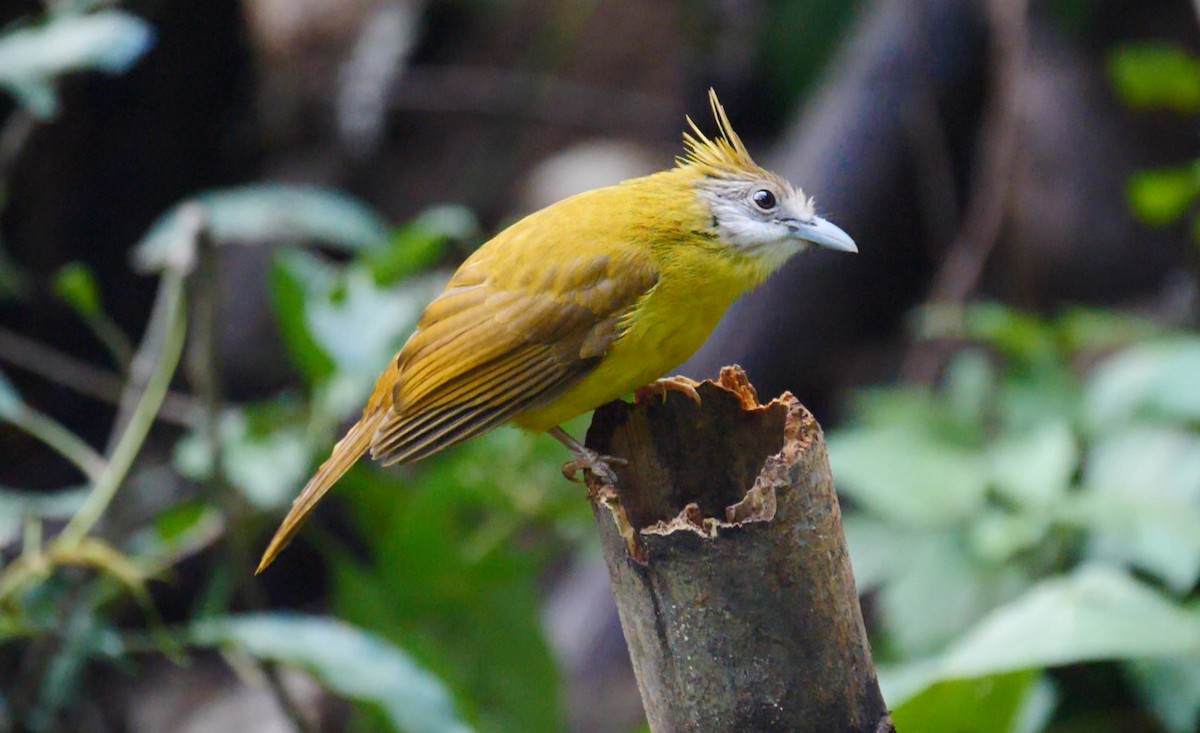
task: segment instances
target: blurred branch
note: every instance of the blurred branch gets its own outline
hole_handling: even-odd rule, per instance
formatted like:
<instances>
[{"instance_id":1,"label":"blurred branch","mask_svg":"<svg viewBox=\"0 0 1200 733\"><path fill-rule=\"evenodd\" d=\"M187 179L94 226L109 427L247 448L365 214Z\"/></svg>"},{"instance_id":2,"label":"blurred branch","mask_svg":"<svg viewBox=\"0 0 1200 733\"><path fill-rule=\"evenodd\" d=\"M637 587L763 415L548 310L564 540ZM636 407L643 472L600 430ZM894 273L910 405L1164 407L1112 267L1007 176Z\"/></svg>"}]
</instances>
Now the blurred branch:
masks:
<instances>
[{"instance_id":1,"label":"blurred branch","mask_svg":"<svg viewBox=\"0 0 1200 733\"><path fill-rule=\"evenodd\" d=\"M267 686L284 716L299 733L319 733L319 729L311 722L289 692L280 673L278 665L274 662L262 659L256 659L255 664L266 679Z\"/></svg>"},{"instance_id":2,"label":"blurred branch","mask_svg":"<svg viewBox=\"0 0 1200 733\"><path fill-rule=\"evenodd\" d=\"M84 319L85 323L101 343L109 352L113 360L121 370L128 371L134 352L133 344L128 337L112 319L107 314L101 313Z\"/></svg>"},{"instance_id":3,"label":"blurred branch","mask_svg":"<svg viewBox=\"0 0 1200 733\"><path fill-rule=\"evenodd\" d=\"M934 280L927 303L960 307L977 286L986 264L998 241L1012 194L1015 164L1019 151L1019 89L1025 61L1028 30L1028 0L988 0L987 7L991 36L990 64L991 74L991 90L980 132L980 158L975 170L962 226ZM939 360L918 344L911 349L901 369L903 380L926 384L934 378Z\"/></svg>"},{"instance_id":4,"label":"blurred branch","mask_svg":"<svg viewBox=\"0 0 1200 733\"><path fill-rule=\"evenodd\" d=\"M0 360L84 395L109 403L120 402L125 382L116 374L108 370L89 364L59 350L0 326ZM158 418L182 427L194 427L198 407L194 397L169 391L164 398Z\"/></svg>"},{"instance_id":5,"label":"blurred branch","mask_svg":"<svg viewBox=\"0 0 1200 733\"><path fill-rule=\"evenodd\" d=\"M842 50L828 65L824 79L780 138L765 165L816 194L819 207L862 242L870 257L795 257L774 277L735 304L704 347L680 372L707 376L731 361L742 365L765 391L802 390L810 407L821 409L822 402L850 383L880 380L891 367L892 340L911 308L928 292L930 271L941 259L930 255L930 229L924 221L913 164L921 145L913 140L913 121L936 110L956 172L964 168L962 159L974 151L981 93L988 79L988 26L981 0L878 0L861 4L862 13ZM957 185L960 213L967 197ZM845 293L864 293L870 296L847 298ZM920 109L928 97L933 110ZM957 229L941 245L948 246Z\"/></svg>"},{"instance_id":6,"label":"blurred branch","mask_svg":"<svg viewBox=\"0 0 1200 733\"><path fill-rule=\"evenodd\" d=\"M938 303L962 303L977 284L987 260L997 243L1010 196L1019 130L1019 85L1025 58L1028 0L988 0L989 21L993 29L991 61L993 86L981 131L981 159L971 186L971 193L962 228L934 282L929 300Z\"/></svg>"},{"instance_id":7,"label":"blurred branch","mask_svg":"<svg viewBox=\"0 0 1200 733\"><path fill-rule=\"evenodd\" d=\"M47 415L27 405L22 405L9 419L11 423L49 446L80 469L91 483L97 481L106 468L106 460L89 445L74 433Z\"/></svg>"},{"instance_id":8,"label":"blurred branch","mask_svg":"<svg viewBox=\"0 0 1200 733\"><path fill-rule=\"evenodd\" d=\"M392 98L392 107L425 111L469 113L504 116L573 127L594 132L625 133L631 130L673 129L680 112L673 103L654 95L567 81L552 75L496 69L455 66L415 66L405 72Z\"/></svg>"},{"instance_id":9,"label":"blurred branch","mask_svg":"<svg viewBox=\"0 0 1200 733\"><path fill-rule=\"evenodd\" d=\"M26 111L18 108L13 111L0 130L0 185L9 181L12 167L19 155L35 126L34 118Z\"/></svg>"},{"instance_id":10,"label":"blurred branch","mask_svg":"<svg viewBox=\"0 0 1200 733\"><path fill-rule=\"evenodd\" d=\"M236 519L239 514L245 515L245 503L240 494L231 490L225 478L219 428L224 398L222 390L221 365L217 334L219 299L219 271L215 241L210 225L210 212L199 204L200 223L195 232L195 270L190 274L191 310L190 340L185 366L200 403L200 429L209 450L212 489L232 519L228 524L227 560L232 567L237 587L248 605L257 608L267 607L267 600L250 572L254 565L251 560L252 524ZM254 662L265 678L267 688L286 718L299 733L316 733L316 729L304 714L284 683L276 665L270 661L259 659Z\"/></svg>"},{"instance_id":11,"label":"blurred branch","mask_svg":"<svg viewBox=\"0 0 1200 733\"><path fill-rule=\"evenodd\" d=\"M191 298L191 335L185 367L199 401L197 430L203 437L208 453L211 478L208 483L213 500L219 504L230 518L225 548L237 589L251 607L265 607L265 599L260 586L252 581L251 525L237 519L246 515L245 499L239 492L231 490L226 478L220 431L220 420L224 399L222 390L221 367L217 335L219 296L219 274L215 239L211 227L211 210L202 204L195 204L203 220L196 233L195 268L189 279ZM291 700L281 700L280 704L286 711Z\"/></svg>"},{"instance_id":12,"label":"blurred branch","mask_svg":"<svg viewBox=\"0 0 1200 733\"><path fill-rule=\"evenodd\" d=\"M220 366L216 335L218 298L217 293L217 269L215 245L208 227L204 225L197 234L197 267L190 280L192 295L191 336L186 363L189 380L196 392L201 408L198 412L201 431L208 445L214 478L219 481L222 474L219 429L220 410L222 404Z\"/></svg>"},{"instance_id":13,"label":"blurred branch","mask_svg":"<svg viewBox=\"0 0 1200 733\"><path fill-rule=\"evenodd\" d=\"M928 230L928 249L931 254L944 252L951 244L960 225L958 219L959 205L954 178L953 157L944 124L939 116L936 97L930 92L923 91L913 95L907 100L903 115L905 131L913 153L912 157L917 176L918 199L923 209L922 214L923 222Z\"/></svg>"},{"instance_id":14,"label":"blurred branch","mask_svg":"<svg viewBox=\"0 0 1200 733\"><path fill-rule=\"evenodd\" d=\"M388 92L405 69L419 36L419 15L422 9L411 3L394 2L377 7L362 26L351 54L340 70L336 102L334 106L339 136L347 148L354 154L365 155L374 151L382 134L387 112Z\"/></svg>"},{"instance_id":15,"label":"blurred branch","mask_svg":"<svg viewBox=\"0 0 1200 733\"><path fill-rule=\"evenodd\" d=\"M127 395L136 395L136 401L126 423L120 430L105 471L94 485L83 505L55 540L57 545L68 548L79 544L94 527L106 511L139 452L162 404L182 353L187 330L187 320L183 269L172 267L164 272L145 337L131 366L131 375L146 373L144 387L137 393L131 387L138 381L132 375Z\"/></svg>"}]
</instances>

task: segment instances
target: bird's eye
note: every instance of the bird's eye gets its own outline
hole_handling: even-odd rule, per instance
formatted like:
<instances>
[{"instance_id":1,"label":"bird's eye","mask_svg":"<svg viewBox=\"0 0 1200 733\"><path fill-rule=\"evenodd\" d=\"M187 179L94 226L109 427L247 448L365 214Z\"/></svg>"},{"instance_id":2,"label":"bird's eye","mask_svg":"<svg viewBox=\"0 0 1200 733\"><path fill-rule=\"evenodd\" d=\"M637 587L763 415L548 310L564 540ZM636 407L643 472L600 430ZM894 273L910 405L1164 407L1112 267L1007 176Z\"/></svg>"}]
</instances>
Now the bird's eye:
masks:
<instances>
[{"instance_id":1,"label":"bird's eye","mask_svg":"<svg viewBox=\"0 0 1200 733\"><path fill-rule=\"evenodd\" d=\"M777 204L776 196L769 190L762 189L755 192L752 197L753 202L764 211L769 211L775 208Z\"/></svg>"}]
</instances>

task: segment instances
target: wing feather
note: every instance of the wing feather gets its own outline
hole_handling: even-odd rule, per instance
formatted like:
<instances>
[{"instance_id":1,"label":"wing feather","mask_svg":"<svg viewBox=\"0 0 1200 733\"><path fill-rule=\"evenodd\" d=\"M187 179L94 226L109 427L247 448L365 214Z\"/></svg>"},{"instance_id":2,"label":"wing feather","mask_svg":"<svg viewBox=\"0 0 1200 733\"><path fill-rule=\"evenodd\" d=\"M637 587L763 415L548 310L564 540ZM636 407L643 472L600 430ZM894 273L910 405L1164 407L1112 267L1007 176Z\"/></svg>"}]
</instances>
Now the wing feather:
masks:
<instances>
[{"instance_id":1,"label":"wing feather","mask_svg":"<svg viewBox=\"0 0 1200 733\"><path fill-rule=\"evenodd\" d=\"M449 446L489 430L524 409L561 393L562 389L571 385L571 375L548 372L538 377L524 382L522 393L510 395L503 402L467 404L439 413L437 419L401 442L396 450L388 453L382 460L384 465L418 460Z\"/></svg>"},{"instance_id":2,"label":"wing feather","mask_svg":"<svg viewBox=\"0 0 1200 733\"><path fill-rule=\"evenodd\" d=\"M471 407L502 401L496 398L511 381L513 373L525 369L542 355L530 349L524 359L515 361L511 364L491 364L486 374L478 376L475 382L458 379L447 385L447 395L418 411L410 409L411 419L391 421L379 429L373 444L373 453L383 453L411 440L417 431L435 429L442 419L457 414Z\"/></svg>"},{"instance_id":3,"label":"wing feather","mask_svg":"<svg viewBox=\"0 0 1200 733\"><path fill-rule=\"evenodd\" d=\"M395 364L399 372L388 413L371 441L371 456L387 465L415 460L486 431L526 409L552 401L583 379L595 366L620 333L619 322L657 282L657 275L644 253L628 250L623 261L598 252L551 268L534 256L524 268L500 268L481 250L454 277L443 294L429 306Z\"/></svg>"}]
</instances>

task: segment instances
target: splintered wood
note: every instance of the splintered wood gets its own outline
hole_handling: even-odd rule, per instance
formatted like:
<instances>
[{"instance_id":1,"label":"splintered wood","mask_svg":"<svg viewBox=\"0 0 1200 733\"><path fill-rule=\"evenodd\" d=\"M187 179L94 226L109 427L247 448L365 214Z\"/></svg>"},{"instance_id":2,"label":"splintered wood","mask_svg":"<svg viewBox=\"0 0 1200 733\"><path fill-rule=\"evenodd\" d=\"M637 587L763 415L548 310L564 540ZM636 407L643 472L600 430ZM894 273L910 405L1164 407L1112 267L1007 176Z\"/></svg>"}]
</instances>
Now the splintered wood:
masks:
<instances>
[{"instance_id":1,"label":"splintered wood","mask_svg":"<svg viewBox=\"0 0 1200 733\"><path fill-rule=\"evenodd\" d=\"M740 367L724 367L717 381L709 380L696 384L698 400L692 400L696 418L703 420L706 401L716 400L737 425L727 425L725 432L741 429L761 433L758 428L764 420L772 424L781 418L785 427L781 435L763 434L764 446L755 446L750 463L762 452L753 480L739 493L737 486L711 486L727 495L728 502L719 513L706 514L698 501L689 501L673 514L635 527L626 511L618 488L591 474L587 476L590 500L607 510L625 544L629 557L641 563L649 562L649 554L643 538L654 535L663 536L680 531L692 532L704 537L715 538L720 531L752 522L767 522L775 517L777 488L788 483L787 467L791 462L785 452L810 443L800 440L800 434L820 430L814 419L789 392L764 405L759 403L756 391ZM667 391L660 391L661 400L641 400L636 404L614 403L599 410L588 435L589 442L599 438L596 428L607 429L619 424L633 438L644 437L644 425L634 424L640 415L649 421L657 421L668 411L688 410L675 395L671 407L667 406ZM630 470L631 463L614 467L620 485L622 475L650 471L657 476L664 467L640 465ZM649 505L639 501L638 518L647 517ZM689 476L675 477L674 484L685 485ZM699 472L707 465L687 462ZM693 476L707 485L708 475ZM614 445L604 450L620 451L623 446ZM659 492L658 498L665 498L665 492ZM612 452L623 458L626 453ZM716 494L707 499L718 500ZM781 451L770 455L769 450Z\"/></svg>"},{"instance_id":2,"label":"splintered wood","mask_svg":"<svg viewBox=\"0 0 1200 733\"><path fill-rule=\"evenodd\" d=\"M887 731L892 729L877 683L864 629L821 429L810 413L789 393L762 405L742 370L727 366L717 380L697 384L698 403L680 389L635 404L613 403L597 411L586 440L590 449L628 461L614 466L617 486L587 477L622 624L651 728L656 733L683 731Z\"/></svg>"}]
</instances>

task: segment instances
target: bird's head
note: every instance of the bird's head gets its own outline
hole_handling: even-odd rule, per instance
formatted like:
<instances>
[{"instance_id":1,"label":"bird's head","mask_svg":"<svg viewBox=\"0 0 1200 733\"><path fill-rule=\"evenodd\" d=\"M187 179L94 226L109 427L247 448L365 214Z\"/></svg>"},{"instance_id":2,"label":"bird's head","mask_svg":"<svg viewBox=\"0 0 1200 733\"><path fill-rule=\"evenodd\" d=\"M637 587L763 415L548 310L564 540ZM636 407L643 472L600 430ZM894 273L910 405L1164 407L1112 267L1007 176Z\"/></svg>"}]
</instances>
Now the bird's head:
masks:
<instances>
[{"instance_id":1,"label":"bird's head","mask_svg":"<svg viewBox=\"0 0 1200 733\"><path fill-rule=\"evenodd\" d=\"M684 135L687 152L679 161L680 166L698 171L697 187L700 198L711 215L711 225L720 240L737 251L765 262L773 269L793 255L814 245L840 251L857 252L856 244L843 230L815 214L813 199L781 177L757 165L732 127L714 92L710 90L710 100L720 133L717 138L707 138L689 117L691 132Z\"/></svg>"}]
</instances>

